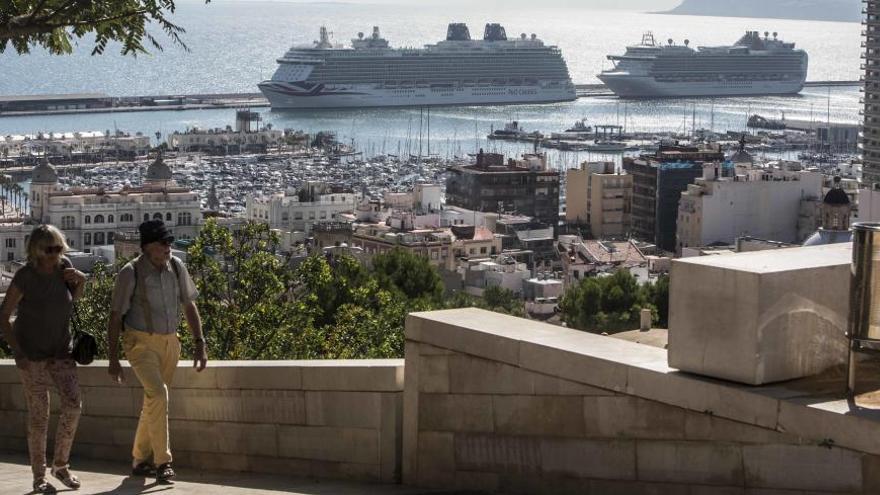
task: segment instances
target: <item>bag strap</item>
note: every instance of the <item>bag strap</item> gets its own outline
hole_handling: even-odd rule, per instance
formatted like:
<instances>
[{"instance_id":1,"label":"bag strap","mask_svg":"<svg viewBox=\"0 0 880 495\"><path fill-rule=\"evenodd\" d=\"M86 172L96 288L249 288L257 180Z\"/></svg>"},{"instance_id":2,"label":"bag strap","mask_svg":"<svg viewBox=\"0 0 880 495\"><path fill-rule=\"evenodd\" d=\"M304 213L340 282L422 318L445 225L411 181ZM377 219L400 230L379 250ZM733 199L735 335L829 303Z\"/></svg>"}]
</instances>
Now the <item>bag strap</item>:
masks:
<instances>
[{"instance_id":1,"label":"bag strap","mask_svg":"<svg viewBox=\"0 0 880 495\"><path fill-rule=\"evenodd\" d=\"M76 300L73 299L74 293L74 289L71 289L70 284L64 283L70 293L73 313L70 321L71 331L71 337L82 332L81 328L81 323L79 311L79 305ZM65 269L70 268L74 268L70 260L62 256L61 260L62 264Z\"/></svg>"}]
</instances>

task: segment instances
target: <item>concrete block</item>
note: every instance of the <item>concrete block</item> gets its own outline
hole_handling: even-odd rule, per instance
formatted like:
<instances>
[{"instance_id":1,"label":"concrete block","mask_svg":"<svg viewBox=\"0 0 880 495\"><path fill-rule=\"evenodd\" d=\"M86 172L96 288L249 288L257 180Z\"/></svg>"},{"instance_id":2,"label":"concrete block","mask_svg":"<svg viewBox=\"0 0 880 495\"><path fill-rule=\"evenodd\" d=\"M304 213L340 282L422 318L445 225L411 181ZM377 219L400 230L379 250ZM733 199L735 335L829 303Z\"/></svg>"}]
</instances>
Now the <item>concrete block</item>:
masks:
<instances>
[{"instance_id":1,"label":"concrete block","mask_svg":"<svg viewBox=\"0 0 880 495\"><path fill-rule=\"evenodd\" d=\"M13 359L0 359L0 384L17 384L21 383L19 373Z\"/></svg>"},{"instance_id":2,"label":"concrete block","mask_svg":"<svg viewBox=\"0 0 880 495\"><path fill-rule=\"evenodd\" d=\"M582 352L582 347L601 342L600 337L586 334L582 336L569 334L554 340L545 339L540 341L521 342L519 366L525 369L595 387L616 392L623 392L626 386L627 366L622 360L601 359ZM622 341L611 342L613 339L604 339L613 344L630 344ZM627 354L619 354L620 359Z\"/></svg>"},{"instance_id":3,"label":"concrete block","mask_svg":"<svg viewBox=\"0 0 880 495\"><path fill-rule=\"evenodd\" d=\"M647 481L715 485L744 486L743 464L743 453L739 445L714 442L640 441L637 444L637 467L639 480Z\"/></svg>"},{"instance_id":4,"label":"concrete block","mask_svg":"<svg viewBox=\"0 0 880 495\"><path fill-rule=\"evenodd\" d=\"M605 395L614 393L567 380L530 371L511 365L473 357L463 354L449 356L450 388L451 393L462 393L508 395Z\"/></svg>"},{"instance_id":5,"label":"concrete block","mask_svg":"<svg viewBox=\"0 0 880 495\"><path fill-rule=\"evenodd\" d=\"M418 406L418 430L448 431L455 432L494 432L493 407L492 396L480 395L438 394L420 394Z\"/></svg>"},{"instance_id":6,"label":"concrete block","mask_svg":"<svg viewBox=\"0 0 880 495\"><path fill-rule=\"evenodd\" d=\"M683 371L755 385L809 376L845 362L847 346L845 335L849 303L848 298L851 273L851 244L787 249L784 256L768 251L736 254L731 256L673 260L670 291L669 366Z\"/></svg>"},{"instance_id":7,"label":"concrete block","mask_svg":"<svg viewBox=\"0 0 880 495\"><path fill-rule=\"evenodd\" d=\"M604 438L661 439L683 439L685 435L685 410L677 407L629 396L593 396L584 398L584 411L586 436Z\"/></svg>"},{"instance_id":8,"label":"concrete block","mask_svg":"<svg viewBox=\"0 0 880 495\"><path fill-rule=\"evenodd\" d=\"M812 407L798 402L780 401L779 412L778 429L792 435L800 437L809 442L815 443L833 441L834 445L848 448L880 456L880 432L875 418L849 414L850 406L844 403L839 405L844 409L828 410L818 407Z\"/></svg>"},{"instance_id":9,"label":"concrete block","mask_svg":"<svg viewBox=\"0 0 880 495\"><path fill-rule=\"evenodd\" d=\"M446 393L450 392L450 380L449 357L440 355L421 355L419 362L420 370L419 391L429 393Z\"/></svg>"},{"instance_id":10,"label":"concrete block","mask_svg":"<svg viewBox=\"0 0 880 495\"><path fill-rule=\"evenodd\" d=\"M455 463L457 470L505 473L540 473L542 464L541 457L541 440L537 438L478 434L463 434L455 434Z\"/></svg>"},{"instance_id":11,"label":"concrete block","mask_svg":"<svg viewBox=\"0 0 880 495\"><path fill-rule=\"evenodd\" d=\"M310 392L305 392L306 416L306 424L318 426L335 426L369 428L374 428L378 429L381 423L381 394L377 392Z\"/></svg>"},{"instance_id":12,"label":"concrete block","mask_svg":"<svg viewBox=\"0 0 880 495\"><path fill-rule=\"evenodd\" d=\"M779 400L761 395L744 387L728 383L720 382L673 371L661 371L636 367L632 367L628 369L627 394L699 412L704 412L724 418L772 429L776 429L778 414Z\"/></svg>"},{"instance_id":13,"label":"concrete block","mask_svg":"<svg viewBox=\"0 0 880 495\"><path fill-rule=\"evenodd\" d=\"M766 488L844 492L858 492L862 490L863 476L861 454L844 449L813 446L774 445L743 445L743 456L746 481L746 486L750 488Z\"/></svg>"},{"instance_id":14,"label":"concrete block","mask_svg":"<svg viewBox=\"0 0 880 495\"><path fill-rule=\"evenodd\" d=\"M0 410L10 410L25 411L27 407L24 395L23 387L20 382L16 383L6 384L0 386Z\"/></svg>"},{"instance_id":15,"label":"concrete block","mask_svg":"<svg viewBox=\"0 0 880 495\"><path fill-rule=\"evenodd\" d=\"M454 443L454 434L447 432L438 432L423 431L419 433L418 471L446 472L451 473L456 471Z\"/></svg>"},{"instance_id":16,"label":"concrete block","mask_svg":"<svg viewBox=\"0 0 880 495\"><path fill-rule=\"evenodd\" d=\"M403 482L414 484L418 482L417 475L417 450L419 426L419 399L420 395L419 388L419 362L420 358L419 349L421 344L411 341L405 341L405 381L407 385L403 392L402 446L401 470ZM411 324L411 316L407 315L407 326Z\"/></svg>"},{"instance_id":17,"label":"concrete block","mask_svg":"<svg viewBox=\"0 0 880 495\"><path fill-rule=\"evenodd\" d=\"M600 494L605 495L606 492L597 492L591 491L591 481L589 480L559 476L552 476L526 473L524 474L504 474L500 476L499 493L523 495L587 495Z\"/></svg>"},{"instance_id":18,"label":"concrete block","mask_svg":"<svg viewBox=\"0 0 880 495\"><path fill-rule=\"evenodd\" d=\"M541 441L541 450L542 472L546 474L585 478L625 480L636 480L636 450L634 441L613 440L545 439Z\"/></svg>"},{"instance_id":19,"label":"concrete block","mask_svg":"<svg viewBox=\"0 0 880 495\"><path fill-rule=\"evenodd\" d=\"M380 481L380 468L378 464L351 463L349 462L334 462L313 460L309 462L311 466L310 476L318 478L335 479L345 479L367 481Z\"/></svg>"},{"instance_id":20,"label":"concrete block","mask_svg":"<svg viewBox=\"0 0 880 495\"><path fill-rule=\"evenodd\" d=\"M639 481L597 480L591 480L589 484L589 491L585 493L600 495L693 495L692 486L681 484L645 482ZM716 492L712 495L727 495L722 492Z\"/></svg>"},{"instance_id":21,"label":"concrete block","mask_svg":"<svg viewBox=\"0 0 880 495\"><path fill-rule=\"evenodd\" d=\"M519 355L518 341L540 335L552 335L565 331L565 329L475 308L414 313L407 316L407 339L514 365L518 365Z\"/></svg>"},{"instance_id":22,"label":"concrete block","mask_svg":"<svg viewBox=\"0 0 880 495\"><path fill-rule=\"evenodd\" d=\"M141 409L142 391L132 388L122 388L111 386L97 387L92 386L88 387L81 387L82 403L82 415L97 416L103 416L138 417Z\"/></svg>"},{"instance_id":23,"label":"concrete block","mask_svg":"<svg viewBox=\"0 0 880 495\"><path fill-rule=\"evenodd\" d=\"M574 437L583 436L585 431L584 416L584 399L572 396L493 396L495 431L500 434L515 435L544 435Z\"/></svg>"},{"instance_id":24,"label":"concrete block","mask_svg":"<svg viewBox=\"0 0 880 495\"><path fill-rule=\"evenodd\" d=\"M308 361L308 366L302 366L303 390L310 390L375 391L382 392L390 392L403 390L404 361L399 359L390 359L386 360L342 360Z\"/></svg>"},{"instance_id":25,"label":"concrete block","mask_svg":"<svg viewBox=\"0 0 880 495\"><path fill-rule=\"evenodd\" d=\"M264 390L176 389L172 388L169 409L170 418L175 419L206 421L217 421L243 423L293 424L305 424L306 420L304 395L303 391Z\"/></svg>"},{"instance_id":26,"label":"concrete block","mask_svg":"<svg viewBox=\"0 0 880 495\"><path fill-rule=\"evenodd\" d=\"M379 465L380 460L378 431L373 429L330 427L292 426L278 426L279 455L285 457L365 464Z\"/></svg>"},{"instance_id":27,"label":"concrete block","mask_svg":"<svg viewBox=\"0 0 880 495\"><path fill-rule=\"evenodd\" d=\"M131 457L131 442L134 436L132 432L132 437L127 444L101 444L89 443L89 438L81 438L78 433L72 448L71 455L72 462L79 466L78 459L97 459L118 462L123 459L124 461L120 463L124 470ZM175 463L176 461L176 451L175 454Z\"/></svg>"},{"instance_id":28,"label":"concrete block","mask_svg":"<svg viewBox=\"0 0 880 495\"><path fill-rule=\"evenodd\" d=\"M140 388L140 384L132 370L127 360L121 361L123 370L124 382L119 384L112 380L107 372L109 364L107 360L97 360L87 366L78 366L77 371L79 384L81 387L94 386L98 386L124 388Z\"/></svg>"},{"instance_id":29,"label":"concrete block","mask_svg":"<svg viewBox=\"0 0 880 495\"><path fill-rule=\"evenodd\" d=\"M776 444L799 443L796 436L757 426L738 422L703 413L687 411L685 415L685 436L686 440L703 441L734 442L748 444Z\"/></svg>"},{"instance_id":30,"label":"concrete block","mask_svg":"<svg viewBox=\"0 0 880 495\"><path fill-rule=\"evenodd\" d=\"M403 410L403 398L401 393L382 393L381 398L379 438L380 458L380 472L381 480L387 483L400 482L402 474L402 432Z\"/></svg>"},{"instance_id":31,"label":"concrete block","mask_svg":"<svg viewBox=\"0 0 880 495\"><path fill-rule=\"evenodd\" d=\"M181 388L214 389L218 388L217 377L216 370L210 365L214 362L209 362L208 367L200 372L196 371L192 365L191 355L188 351L184 350L182 354L173 378L172 388Z\"/></svg>"},{"instance_id":32,"label":"concrete block","mask_svg":"<svg viewBox=\"0 0 880 495\"><path fill-rule=\"evenodd\" d=\"M137 424L137 418L81 416L78 426L75 444L81 441L93 444L108 445L126 445L130 447L135 435Z\"/></svg>"},{"instance_id":33,"label":"concrete block","mask_svg":"<svg viewBox=\"0 0 880 495\"><path fill-rule=\"evenodd\" d=\"M481 493L493 493L498 491L500 484L501 475L497 473L491 473L471 471L457 471L454 477L454 489L461 490L475 491Z\"/></svg>"},{"instance_id":34,"label":"concrete block","mask_svg":"<svg viewBox=\"0 0 880 495\"><path fill-rule=\"evenodd\" d=\"M25 454L22 458L22 463L27 462L27 457L26 457L28 450L27 438L24 434L24 430L22 430L22 436L10 436L0 435L0 452L12 452Z\"/></svg>"},{"instance_id":35,"label":"concrete block","mask_svg":"<svg viewBox=\"0 0 880 495\"><path fill-rule=\"evenodd\" d=\"M431 344L419 343L420 355L425 356L447 356L456 354L456 352L449 349L447 349L430 345Z\"/></svg>"},{"instance_id":36,"label":"concrete block","mask_svg":"<svg viewBox=\"0 0 880 495\"><path fill-rule=\"evenodd\" d=\"M278 455L277 429L276 425L235 423L229 422L186 421L178 420L169 423L172 446L172 451L177 448L195 452L209 452L246 455L250 454L268 456Z\"/></svg>"},{"instance_id":37,"label":"concrete block","mask_svg":"<svg viewBox=\"0 0 880 495\"><path fill-rule=\"evenodd\" d=\"M865 455L862 459L862 467L863 489L863 493L880 493L880 456L872 455Z\"/></svg>"},{"instance_id":38,"label":"concrete block","mask_svg":"<svg viewBox=\"0 0 880 495\"><path fill-rule=\"evenodd\" d=\"M296 361L228 361L226 362L214 362L209 369L214 374L217 387L221 389L261 389L284 390L302 390L302 377L301 368L295 365Z\"/></svg>"},{"instance_id":39,"label":"concrete block","mask_svg":"<svg viewBox=\"0 0 880 495\"><path fill-rule=\"evenodd\" d=\"M0 437L26 437L26 431L27 415L26 411L0 410Z\"/></svg>"},{"instance_id":40,"label":"concrete block","mask_svg":"<svg viewBox=\"0 0 880 495\"><path fill-rule=\"evenodd\" d=\"M214 452L194 451L179 449L173 449L174 465L178 468L183 467L193 470L228 471L241 472L251 471L251 456L240 454L234 454ZM292 466L290 471L297 471ZM308 473L300 473L305 475Z\"/></svg>"}]
</instances>

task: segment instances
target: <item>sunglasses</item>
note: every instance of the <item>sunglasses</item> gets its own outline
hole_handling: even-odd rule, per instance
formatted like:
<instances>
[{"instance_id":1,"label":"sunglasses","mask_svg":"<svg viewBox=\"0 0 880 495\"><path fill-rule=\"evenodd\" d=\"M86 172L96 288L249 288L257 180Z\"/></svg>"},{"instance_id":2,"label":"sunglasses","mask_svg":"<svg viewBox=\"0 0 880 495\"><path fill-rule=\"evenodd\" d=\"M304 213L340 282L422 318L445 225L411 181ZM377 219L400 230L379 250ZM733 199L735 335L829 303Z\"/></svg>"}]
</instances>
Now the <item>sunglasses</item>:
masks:
<instances>
[{"instance_id":1,"label":"sunglasses","mask_svg":"<svg viewBox=\"0 0 880 495\"><path fill-rule=\"evenodd\" d=\"M44 248L44 250L45 254L49 255L54 254L59 254L63 251L63 247L61 246L56 245L54 246L48 246Z\"/></svg>"}]
</instances>

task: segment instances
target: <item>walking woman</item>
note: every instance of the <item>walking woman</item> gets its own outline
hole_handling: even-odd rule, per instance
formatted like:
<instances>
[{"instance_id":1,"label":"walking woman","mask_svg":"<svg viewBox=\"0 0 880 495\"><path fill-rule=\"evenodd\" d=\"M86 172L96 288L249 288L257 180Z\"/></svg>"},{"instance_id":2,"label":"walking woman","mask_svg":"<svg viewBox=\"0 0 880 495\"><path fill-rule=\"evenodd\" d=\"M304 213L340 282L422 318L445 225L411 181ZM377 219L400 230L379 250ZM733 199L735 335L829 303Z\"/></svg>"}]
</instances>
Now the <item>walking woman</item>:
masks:
<instances>
[{"instance_id":1,"label":"walking woman","mask_svg":"<svg viewBox=\"0 0 880 495\"><path fill-rule=\"evenodd\" d=\"M50 225L40 225L33 230L27 244L27 264L15 274L0 309L0 328L13 353L22 380L28 412L27 435L30 458L34 480L33 487L35 493L54 493L57 489L46 480L46 447L49 417L49 388L53 383L59 394L61 403L51 474L69 489L80 488L80 481L69 471L69 456L81 411L81 398L77 376L76 364L70 355L71 338L70 323L74 300L82 295L85 283L85 275L74 269L63 254L68 248L62 232ZM10 316L17 310L14 326L10 323Z\"/></svg>"}]
</instances>

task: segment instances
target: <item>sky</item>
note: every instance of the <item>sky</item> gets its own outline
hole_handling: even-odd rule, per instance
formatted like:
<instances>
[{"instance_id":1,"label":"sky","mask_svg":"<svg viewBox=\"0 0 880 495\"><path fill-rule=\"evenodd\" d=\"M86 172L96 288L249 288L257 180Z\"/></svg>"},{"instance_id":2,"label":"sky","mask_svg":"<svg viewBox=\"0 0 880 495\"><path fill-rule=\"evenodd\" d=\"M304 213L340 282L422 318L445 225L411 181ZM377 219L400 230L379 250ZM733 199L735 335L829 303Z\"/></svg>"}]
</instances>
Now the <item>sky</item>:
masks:
<instances>
[{"instance_id":1,"label":"sky","mask_svg":"<svg viewBox=\"0 0 880 495\"><path fill-rule=\"evenodd\" d=\"M490 8L496 6L500 8L508 8L512 6L535 6L535 0L476 0L416 0L335 0L315 2L314 0L273 0L277 1L286 1L302 3L346 3L369 4L398 4L410 7L424 6L469 5ZM661 11L670 9L682 3L682 0L541 0L542 5L557 7L577 7L597 9L622 9L644 11Z\"/></svg>"}]
</instances>

